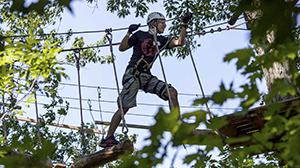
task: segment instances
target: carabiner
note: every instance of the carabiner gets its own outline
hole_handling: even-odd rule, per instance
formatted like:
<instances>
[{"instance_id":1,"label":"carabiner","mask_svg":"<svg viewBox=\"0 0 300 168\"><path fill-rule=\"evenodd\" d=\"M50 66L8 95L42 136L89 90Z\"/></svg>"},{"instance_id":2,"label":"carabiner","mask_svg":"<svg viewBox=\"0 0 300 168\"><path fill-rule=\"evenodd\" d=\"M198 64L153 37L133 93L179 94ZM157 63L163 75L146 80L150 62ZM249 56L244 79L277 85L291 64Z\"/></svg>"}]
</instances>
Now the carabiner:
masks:
<instances>
[{"instance_id":1,"label":"carabiner","mask_svg":"<svg viewBox=\"0 0 300 168\"><path fill-rule=\"evenodd\" d=\"M90 98L89 100L88 98L87 103L89 106L90 109L92 106Z\"/></svg>"}]
</instances>

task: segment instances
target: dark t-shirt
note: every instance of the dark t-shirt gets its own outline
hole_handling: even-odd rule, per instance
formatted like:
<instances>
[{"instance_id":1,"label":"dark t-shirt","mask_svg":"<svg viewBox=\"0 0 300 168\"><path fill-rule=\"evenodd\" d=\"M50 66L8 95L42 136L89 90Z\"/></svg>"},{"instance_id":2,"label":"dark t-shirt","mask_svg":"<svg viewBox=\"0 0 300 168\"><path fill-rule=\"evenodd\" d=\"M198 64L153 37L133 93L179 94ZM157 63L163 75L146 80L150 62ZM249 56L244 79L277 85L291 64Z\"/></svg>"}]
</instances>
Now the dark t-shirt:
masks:
<instances>
[{"instance_id":1,"label":"dark t-shirt","mask_svg":"<svg viewBox=\"0 0 300 168\"><path fill-rule=\"evenodd\" d=\"M133 53L132 55L128 66L127 69L135 66L142 56L144 56L144 60L149 64L153 61L155 54L157 51L153 35L152 35L148 32L140 31L138 31L135 33L129 38L128 43L131 46L133 46ZM158 35L157 38L159 49L163 48L164 49L169 49L169 38L165 36ZM141 61L138 66L138 70L144 69L146 64L144 61Z\"/></svg>"}]
</instances>

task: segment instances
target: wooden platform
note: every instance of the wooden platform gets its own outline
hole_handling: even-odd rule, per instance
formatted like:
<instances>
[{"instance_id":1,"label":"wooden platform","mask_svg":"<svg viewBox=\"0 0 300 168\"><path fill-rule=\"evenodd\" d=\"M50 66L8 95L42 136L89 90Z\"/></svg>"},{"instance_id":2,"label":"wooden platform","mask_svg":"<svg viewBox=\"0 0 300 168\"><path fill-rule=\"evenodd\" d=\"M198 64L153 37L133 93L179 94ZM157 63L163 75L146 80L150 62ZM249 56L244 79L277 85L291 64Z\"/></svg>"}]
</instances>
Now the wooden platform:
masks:
<instances>
[{"instance_id":1,"label":"wooden platform","mask_svg":"<svg viewBox=\"0 0 300 168\"><path fill-rule=\"evenodd\" d=\"M218 130L219 132L228 137L233 137L237 138L246 136L256 132L259 132L264 126L266 122L264 119L264 115L263 115L267 110L266 106L262 106L255 108L251 109L245 114L241 112L239 112L232 114L223 116L221 117L226 117L228 124L226 125L222 128ZM284 105L285 106L280 109L279 114L284 116L289 108L291 108L288 118L295 115L299 114L299 112L297 112L296 108L300 101L300 98L296 98L288 100L277 103L283 103Z\"/></svg>"}]
</instances>

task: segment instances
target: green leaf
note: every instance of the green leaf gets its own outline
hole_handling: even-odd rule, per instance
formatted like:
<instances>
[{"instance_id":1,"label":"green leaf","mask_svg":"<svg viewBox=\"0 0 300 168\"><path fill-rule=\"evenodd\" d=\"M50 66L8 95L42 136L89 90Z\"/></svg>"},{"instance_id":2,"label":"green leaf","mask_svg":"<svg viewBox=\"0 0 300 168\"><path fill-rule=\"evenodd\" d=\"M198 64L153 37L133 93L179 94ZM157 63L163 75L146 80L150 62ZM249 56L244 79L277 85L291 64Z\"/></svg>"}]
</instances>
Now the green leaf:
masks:
<instances>
[{"instance_id":1,"label":"green leaf","mask_svg":"<svg viewBox=\"0 0 300 168\"><path fill-rule=\"evenodd\" d=\"M68 8L71 13L72 13L72 9L70 5L70 4L72 0L58 0L58 2L60 6L64 6Z\"/></svg>"},{"instance_id":2,"label":"green leaf","mask_svg":"<svg viewBox=\"0 0 300 168\"><path fill-rule=\"evenodd\" d=\"M227 90L226 89L223 82L222 82L220 87L220 91L218 92L216 92L212 95L211 100L213 100L216 104L220 104L221 105L230 98L235 98L235 93L232 89L231 91L231 88Z\"/></svg>"},{"instance_id":3,"label":"green leaf","mask_svg":"<svg viewBox=\"0 0 300 168\"><path fill-rule=\"evenodd\" d=\"M236 58L238 59L237 64L236 62L237 68L238 70L243 68L243 67L247 66L251 59L255 55L252 48L247 48L249 49L243 49L235 51L237 52L231 53L226 55L224 59L224 62L229 62L233 59Z\"/></svg>"}]
</instances>

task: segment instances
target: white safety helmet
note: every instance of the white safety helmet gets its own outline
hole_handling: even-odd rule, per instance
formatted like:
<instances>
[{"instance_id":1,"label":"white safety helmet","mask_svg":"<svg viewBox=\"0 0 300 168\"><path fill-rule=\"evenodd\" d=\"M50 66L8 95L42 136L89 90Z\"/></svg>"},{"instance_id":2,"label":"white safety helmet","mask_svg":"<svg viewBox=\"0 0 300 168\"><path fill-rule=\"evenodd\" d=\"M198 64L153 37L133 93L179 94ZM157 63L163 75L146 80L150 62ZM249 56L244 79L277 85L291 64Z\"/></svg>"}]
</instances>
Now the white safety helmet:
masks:
<instances>
[{"instance_id":1,"label":"white safety helmet","mask_svg":"<svg viewBox=\"0 0 300 168\"><path fill-rule=\"evenodd\" d=\"M155 19L165 19L164 15L158 12L153 12L149 14L147 18L147 24L148 26L150 22Z\"/></svg>"}]
</instances>

